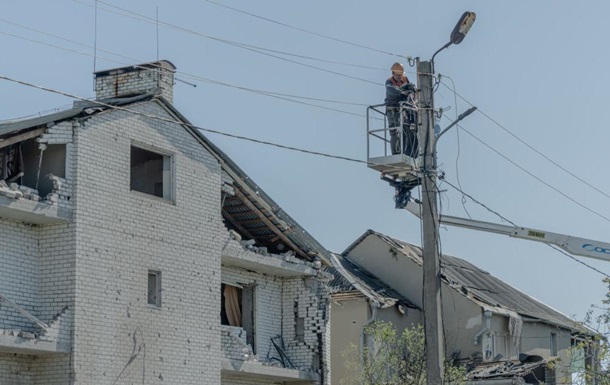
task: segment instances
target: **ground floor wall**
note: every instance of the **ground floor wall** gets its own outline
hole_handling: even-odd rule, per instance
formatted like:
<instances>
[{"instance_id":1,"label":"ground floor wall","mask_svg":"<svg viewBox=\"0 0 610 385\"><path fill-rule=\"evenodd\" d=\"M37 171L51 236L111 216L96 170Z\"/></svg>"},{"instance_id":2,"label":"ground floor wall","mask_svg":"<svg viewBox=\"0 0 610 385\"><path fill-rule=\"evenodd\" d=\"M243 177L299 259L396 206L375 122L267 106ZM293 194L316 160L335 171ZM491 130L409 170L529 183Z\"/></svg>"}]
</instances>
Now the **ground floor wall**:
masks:
<instances>
[{"instance_id":1,"label":"ground floor wall","mask_svg":"<svg viewBox=\"0 0 610 385\"><path fill-rule=\"evenodd\" d=\"M71 383L70 355L36 356L9 353L0 353L0 384L5 385L66 385Z\"/></svg>"}]
</instances>

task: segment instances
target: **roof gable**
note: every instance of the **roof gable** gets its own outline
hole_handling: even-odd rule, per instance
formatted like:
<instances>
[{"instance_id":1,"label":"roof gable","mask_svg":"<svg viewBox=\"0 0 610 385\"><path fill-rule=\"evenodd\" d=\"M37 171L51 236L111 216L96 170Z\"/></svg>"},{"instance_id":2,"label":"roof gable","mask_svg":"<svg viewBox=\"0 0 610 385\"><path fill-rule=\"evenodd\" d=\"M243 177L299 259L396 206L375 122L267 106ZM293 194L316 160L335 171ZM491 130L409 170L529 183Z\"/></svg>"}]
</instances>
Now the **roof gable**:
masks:
<instances>
[{"instance_id":1,"label":"roof gable","mask_svg":"<svg viewBox=\"0 0 610 385\"><path fill-rule=\"evenodd\" d=\"M511 310L521 315L538 321L568 328L572 330L583 330L582 326L567 316L517 289L496 277L463 259L443 254L441 258L441 272L443 283L464 295L472 301ZM415 261L418 265L422 265L422 249L416 246L374 231L368 230L344 252L345 256L354 249L366 238L372 236L378 237L398 252Z\"/></svg>"},{"instance_id":2,"label":"roof gable","mask_svg":"<svg viewBox=\"0 0 610 385\"><path fill-rule=\"evenodd\" d=\"M89 100L76 101L71 109L47 115L0 123L0 138L13 136L19 133L30 131L38 127L82 117L85 118L115 108L122 111L135 103L146 102L157 103L171 115L161 119L179 123L208 151L218 159L225 176L233 185L233 195L227 194L222 210L224 219L246 238L254 239L257 246L268 248L273 252L285 252L292 250L300 258L311 261L318 258L330 265L328 251L322 246L294 220L223 152L215 145L195 126L188 121L171 103L156 92L152 92L130 97L106 99L97 101Z\"/></svg>"}]
</instances>

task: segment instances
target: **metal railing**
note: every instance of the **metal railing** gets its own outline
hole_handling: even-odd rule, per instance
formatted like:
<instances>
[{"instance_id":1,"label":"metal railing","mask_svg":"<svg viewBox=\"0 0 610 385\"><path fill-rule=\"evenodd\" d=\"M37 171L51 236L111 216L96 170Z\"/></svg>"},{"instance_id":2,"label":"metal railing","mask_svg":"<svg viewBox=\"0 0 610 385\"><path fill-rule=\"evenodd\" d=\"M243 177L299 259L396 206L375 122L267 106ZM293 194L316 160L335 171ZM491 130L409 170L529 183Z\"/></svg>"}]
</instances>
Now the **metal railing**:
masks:
<instances>
[{"instance_id":1,"label":"metal railing","mask_svg":"<svg viewBox=\"0 0 610 385\"><path fill-rule=\"evenodd\" d=\"M387 105L383 104L374 105L367 107L367 160L370 162L372 158L384 157L400 153L404 153L405 147L405 130L411 129L415 131L417 116L417 108L412 100L401 102L398 107L393 107L398 115L392 121L388 121ZM393 135L400 145L400 151L392 151Z\"/></svg>"}]
</instances>

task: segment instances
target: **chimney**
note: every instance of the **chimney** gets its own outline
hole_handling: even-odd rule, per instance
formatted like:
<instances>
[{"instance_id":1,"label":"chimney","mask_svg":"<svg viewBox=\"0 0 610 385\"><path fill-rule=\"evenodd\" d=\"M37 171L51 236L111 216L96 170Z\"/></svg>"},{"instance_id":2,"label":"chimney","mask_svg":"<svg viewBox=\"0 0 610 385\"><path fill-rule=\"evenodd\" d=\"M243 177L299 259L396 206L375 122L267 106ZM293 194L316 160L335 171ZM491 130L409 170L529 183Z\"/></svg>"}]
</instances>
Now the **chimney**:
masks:
<instances>
[{"instance_id":1,"label":"chimney","mask_svg":"<svg viewBox=\"0 0 610 385\"><path fill-rule=\"evenodd\" d=\"M166 60L163 60L154 62L94 72L95 82L96 100L101 100L111 98L130 97L156 91L171 103L173 103L173 93L174 75L176 68L172 63Z\"/></svg>"}]
</instances>

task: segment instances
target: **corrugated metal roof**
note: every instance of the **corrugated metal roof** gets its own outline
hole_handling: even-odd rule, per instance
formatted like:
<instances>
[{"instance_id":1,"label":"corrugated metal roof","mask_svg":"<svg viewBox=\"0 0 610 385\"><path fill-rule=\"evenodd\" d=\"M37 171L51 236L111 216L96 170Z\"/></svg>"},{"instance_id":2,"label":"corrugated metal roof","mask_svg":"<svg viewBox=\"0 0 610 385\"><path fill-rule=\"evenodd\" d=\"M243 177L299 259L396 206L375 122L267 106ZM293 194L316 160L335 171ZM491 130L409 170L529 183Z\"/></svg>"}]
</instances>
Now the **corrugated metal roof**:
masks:
<instances>
[{"instance_id":1,"label":"corrugated metal roof","mask_svg":"<svg viewBox=\"0 0 610 385\"><path fill-rule=\"evenodd\" d=\"M572 330L585 331L582 326L567 316L517 289L496 277L463 259L443 254L441 258L441 271L443 280L453 288L469 297L490 305L511 310L523 316L529 317L539 321L565 327ZM369 230L348 248L348 252L370 235L374 235L382 239L402 253L408 249L412 251L408 256L417 258L416 262L422 264L422 254L420 248L416 246L371 230Z\"/></svg>"}]
</instances>

